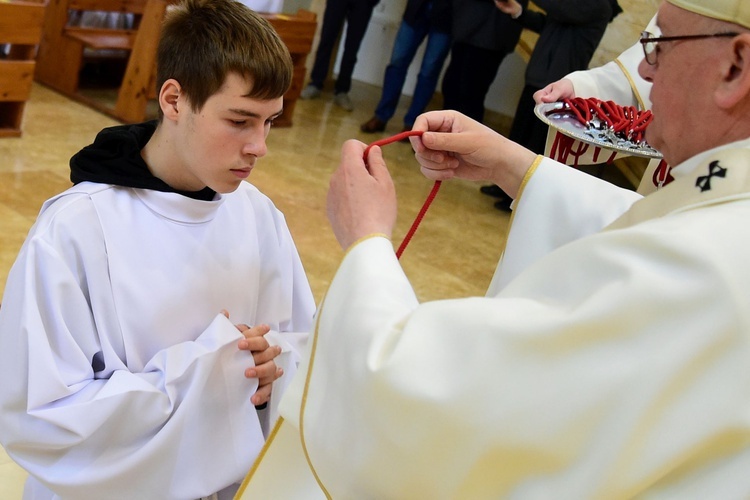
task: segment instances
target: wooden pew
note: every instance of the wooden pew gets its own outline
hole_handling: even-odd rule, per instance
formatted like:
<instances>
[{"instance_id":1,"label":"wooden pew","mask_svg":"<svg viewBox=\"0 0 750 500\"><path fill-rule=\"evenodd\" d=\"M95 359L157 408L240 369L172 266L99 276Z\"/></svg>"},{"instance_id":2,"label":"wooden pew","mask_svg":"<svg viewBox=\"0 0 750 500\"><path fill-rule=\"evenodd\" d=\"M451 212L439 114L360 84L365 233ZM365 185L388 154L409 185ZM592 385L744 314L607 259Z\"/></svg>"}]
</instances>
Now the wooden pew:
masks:
<instances>
[{"instance_id":1,"label":"wooden pew","mask_svg":"<svg viewBox=\"0 0 750 500\"><path fill-rule=\"evenodd\" d=\"M0 1L0 48L4 49L0 55L0 137L18 137L22 135L21 126L25 103L29 97L34 72L36 51L41 38L45 7L44 3L16 0L8 2ZM10 44L5 55L6 44Z\"/></svg>"},{"instance_id":2,"label":"wooden pew","mask_svg":"<svg viewBox=\"0 0 750 500\"><path fill-rule=\"evenodd\" d=\"M79 88L80 74L85 58L85 49L125 51L126 54L132 50L136 42L137 28L146 9L147 0L50 0L44 19L43 35L39 50L35 75L36 80L60 92L69 97L106 112L106 107L82 94ZM109 29L68 25L72 13L86 11L129 13L134 15L134 29Z\"/></svg>"},{"instance_id":3,"label":"wooden pew","mask_svg":"<svg viewBox=\"0 0 750 500\"><path fill-rule=\"evenodd\" d=\"M50 0L51 4L45 17L44 34L37 64L36 77L37 81L125 123L140 122L147 118L147 103L155 94L155 71L156 51L162 23L167 6L176 0ZM290 126L295 105L302 89L306 71L306 59L311 49L317 25L315 13L301 9L295 15L275 14L262 14L274 27L290 50L294 66L294 75L291 87L284 97L284 113L275 122L275 126ZM84 95L79 89L79 75L84 47L103 49L121 49L130 51L124 75L114 105L103 100ZM137 15L136 29L118 31L67 26L69 12L71 8L128 12Z\"/></svg>"},{"instance_id":4,"label":"wooden pew","mask_svg":"<svg viewBox=\"0 0 750 500\"><path fill-rule=\"evenodd\" d=\"M290 88L284 96L284 110L282 114L274 123L274 127L292 126L292 117L295 106L303 87L306 74L306 60L311 50L317 26L316 13L301 8L294 16L282 14L262 14L272 25L286 45L290 52L294 67L293 79Z\"/></svg>"},{"instance_id":5,"label":"wooden pew","mask_svg":"<svg viewBox=\"0 0 750 500\"><path fill-rule=\"evenodd\" d=\"M161 24L167 4L170 0L149 0L146 10L143 15L121 87L118 92L117 102L113 113L107 113L115 118L127 123L139 122L146 118L146 107L149 100L155 96L155 72L156 52ZM274 123L275 127L291 126L294 108L302 89L306 72L306 59L311 49L317 25L315 13L301 9L294 15L261 13L272 25L290 51L294 67L293 79L290 88L284 95L284 112Z\"/></svg>"}]
</instances>

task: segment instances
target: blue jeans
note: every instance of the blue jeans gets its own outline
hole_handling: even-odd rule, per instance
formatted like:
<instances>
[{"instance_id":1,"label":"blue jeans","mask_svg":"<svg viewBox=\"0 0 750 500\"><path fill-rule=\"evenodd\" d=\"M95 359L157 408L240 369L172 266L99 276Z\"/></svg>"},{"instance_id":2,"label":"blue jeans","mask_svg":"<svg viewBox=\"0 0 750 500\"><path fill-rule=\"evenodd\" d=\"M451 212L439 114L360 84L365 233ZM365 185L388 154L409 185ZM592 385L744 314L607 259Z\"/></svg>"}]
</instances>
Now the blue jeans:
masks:
<instances>
[{"instance_id":1,"label":"blue jeans","mask_svg":"<svg viewBox=\"0 0 750 500\"><path fill-rule=\"evenodd\" d=\"M395 40L390 62L385 71L382 95L375 112L375 116L384 122L388 121L394 114L399 101L409 66L413 60L420 45L426 37L427 43L411 104L404 118L404 126L411 127L419 114L423 112L432 98L444 63L450 49L451 39L449 34L430 29L429 19L425 18L419 20L414 26L402 21Z\"/></svg>"}]
</instances>

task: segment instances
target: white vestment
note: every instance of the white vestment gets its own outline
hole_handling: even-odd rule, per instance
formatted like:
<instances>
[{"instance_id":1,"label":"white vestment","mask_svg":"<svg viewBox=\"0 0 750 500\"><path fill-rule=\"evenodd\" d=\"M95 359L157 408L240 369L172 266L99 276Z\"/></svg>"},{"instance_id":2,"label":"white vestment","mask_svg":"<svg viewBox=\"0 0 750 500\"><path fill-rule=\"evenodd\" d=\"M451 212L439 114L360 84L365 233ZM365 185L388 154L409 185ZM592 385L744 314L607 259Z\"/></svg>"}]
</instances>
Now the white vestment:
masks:
<instances>
[{"instance_id":1,"label":"white vestment","mask_svg":"<svg viewBox=\"0 0 750 500\"><path fill-rule=\"evenodd\" d=\"M487 296L419 303L386 238L377 236L358 242L348 251L317 314L315 330L308 344L310 352L281 402L281 418L237 496L242 499L270 498L491 499L749 498L750 489L750 266L746 252L750 239L750 140L694 157L675 169L676 182L636 202L625 189L622 200L607 182L580 183L582 173L547 159L541 162L522 188L514 226L526 210L540 219L557 219L565 193L568 205L589 207L577 213L592 228L601 218L598 209L616 201L624 213L607 227L566 242L532 263L502 288L496 279Z\"/></svg>"},{"instance_id":2,"label":"white vestment","mask_svg":"<svg viewBox=\"0 0 750 500\"><path fill-rule=\"evenodd\" d=\"M237 486L264 443L264 428L276 418L278 398L295 371L314 313L314 302L299 257L283 217L268 198L245 181L233 194L218 195L214 201L199 201L177 194L83 182L45 203L9 275L0 313L0 438L8 454L29 473L26 497L84 499L193 499ZM283 347L276 361L286 372L274 385L274 397L266 410L256 410L250 400L257 387L257 379L247 379L243 372L254 364L251 353L238 349L238 323L270 325L269 342ZM230 320L219 313L224 308L230 313Z\"/></svg>"}]
</instances>

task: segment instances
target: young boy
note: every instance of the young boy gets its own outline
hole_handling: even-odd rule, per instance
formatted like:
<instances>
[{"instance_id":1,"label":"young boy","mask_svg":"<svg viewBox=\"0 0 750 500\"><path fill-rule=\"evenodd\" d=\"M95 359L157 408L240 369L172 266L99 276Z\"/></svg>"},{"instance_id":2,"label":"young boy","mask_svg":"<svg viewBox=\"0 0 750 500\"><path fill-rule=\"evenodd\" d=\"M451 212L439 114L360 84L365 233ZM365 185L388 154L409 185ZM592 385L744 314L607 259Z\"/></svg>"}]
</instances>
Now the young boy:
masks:
<instances>
[{"instance_id":1,"label":"young boy","mask_svg":"<svg viewBox=\"0 0 750 500\"><path fill-rule=\"evenodd\" d=\"M264 430L275 416L275 403L294 370L314 312L313 298L298 255L281 212L246 179L267 150L265 141L274 118L282 113L282 96L291 82L292 66L288 50L267 22L234 0L187 0L168 12L158 50L159 121L105 129L70 161L74 187L46 202L10 273L0 315L0 440L10 456L29 472L25 498L146 498L163 499L230 498L264 442Z\"/></svg>"}]
</instances>

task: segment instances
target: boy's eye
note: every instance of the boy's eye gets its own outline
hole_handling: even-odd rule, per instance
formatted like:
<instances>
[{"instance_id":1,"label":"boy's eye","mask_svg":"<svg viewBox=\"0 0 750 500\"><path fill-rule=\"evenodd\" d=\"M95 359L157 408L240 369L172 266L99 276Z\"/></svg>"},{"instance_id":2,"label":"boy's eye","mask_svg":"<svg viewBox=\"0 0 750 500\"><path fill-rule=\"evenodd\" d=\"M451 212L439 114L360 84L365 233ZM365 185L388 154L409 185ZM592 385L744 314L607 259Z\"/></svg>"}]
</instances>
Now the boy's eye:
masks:
<instances>
[{"instance_id":1,"label":"boy's eye","mask_svg":"<svg viewBox=\"0 0 750 500\"><path fill-rule=\"evenodd\" d=\"M231 123L236 126L244 126L247 122L247 120L231 120Z\"/></svg>"}]
</instances>

